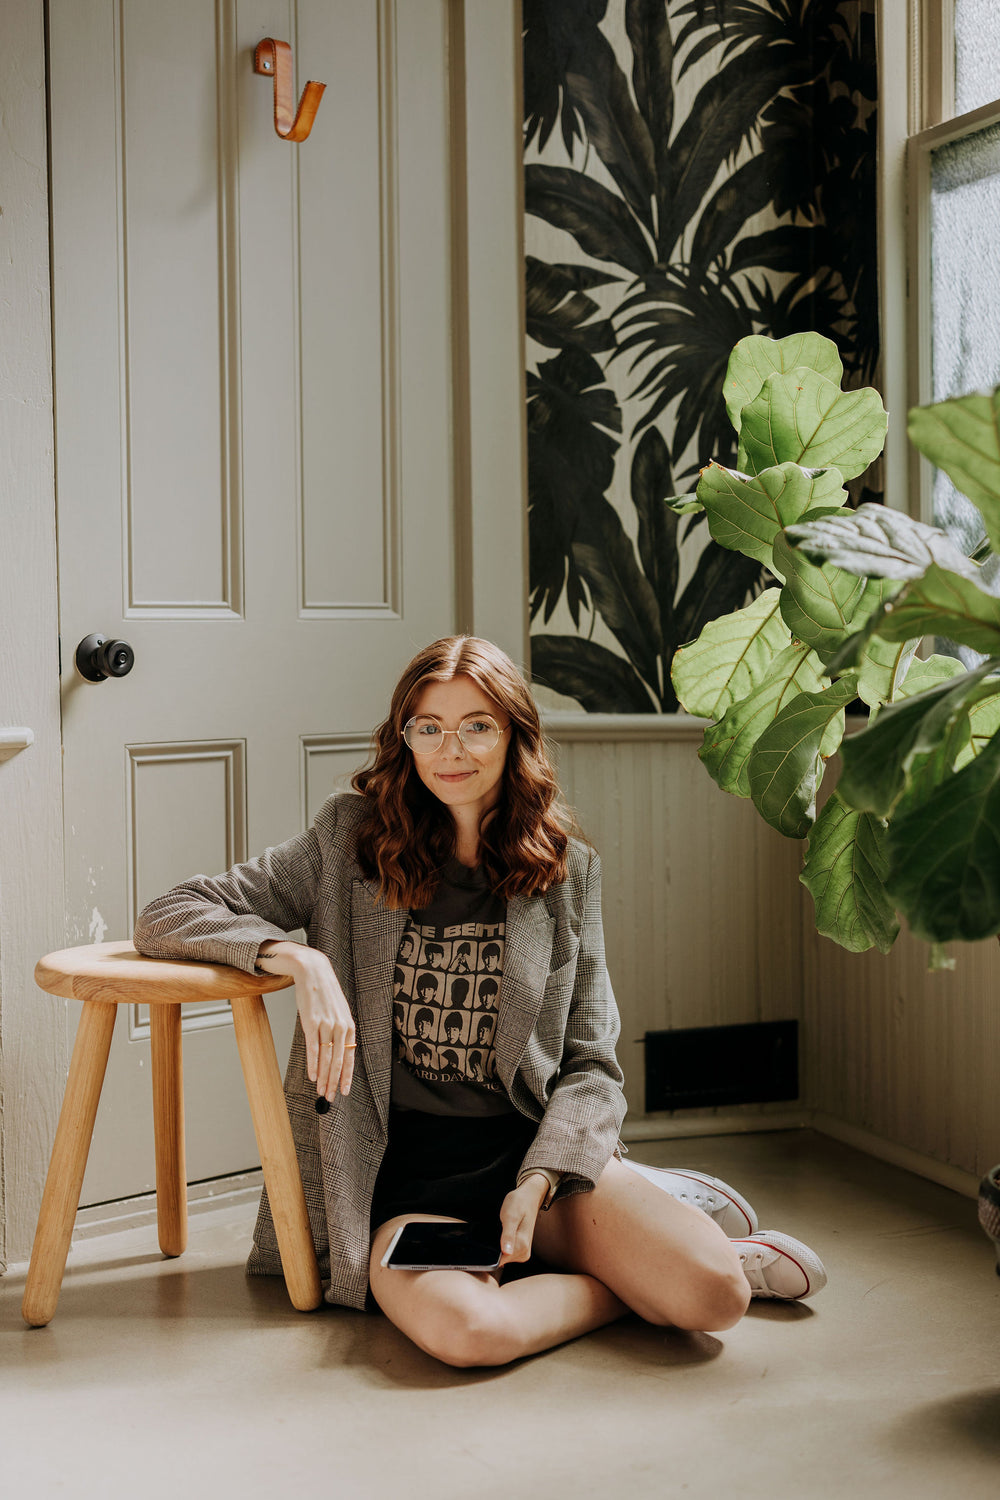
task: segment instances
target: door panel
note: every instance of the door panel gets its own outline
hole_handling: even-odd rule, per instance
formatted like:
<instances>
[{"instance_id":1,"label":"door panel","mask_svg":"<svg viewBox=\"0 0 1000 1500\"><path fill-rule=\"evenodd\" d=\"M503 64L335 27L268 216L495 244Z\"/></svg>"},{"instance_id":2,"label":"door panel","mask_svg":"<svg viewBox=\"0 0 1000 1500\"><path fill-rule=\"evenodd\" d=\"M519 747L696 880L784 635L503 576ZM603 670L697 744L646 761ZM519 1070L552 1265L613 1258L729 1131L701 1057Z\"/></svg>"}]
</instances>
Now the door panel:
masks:
<instances>
[{"instance_id":1,"label":"door panel","mask_svg":"<svg viewBox=\"0 0 1000 1500\"><path fill-rule=\"evenodd\" d=\"M444 0L217 0L53 0L50 8L55 359L69 942L125 937L148 897L192 873L213 871L299 831L331 789L361 762L399 670L418 645L453 628L449 151ZM228 1016L209 1013L184 1019L190 1180L244 1170L258 1161ZM82 1201L95 1202L145 1191L152 1185L148 1025L138 1009L119 1025ZM310 140L295 147L273 132L271 82L252 73L253 47L268 34L291 42L300 86L310 76L328 84ZM93 630L130 640L137 660L129 677L90 685L73 670L76 643ZM284 1052L295 1013L288 992L268 1001Z\"/></svg>"}]
</instances>

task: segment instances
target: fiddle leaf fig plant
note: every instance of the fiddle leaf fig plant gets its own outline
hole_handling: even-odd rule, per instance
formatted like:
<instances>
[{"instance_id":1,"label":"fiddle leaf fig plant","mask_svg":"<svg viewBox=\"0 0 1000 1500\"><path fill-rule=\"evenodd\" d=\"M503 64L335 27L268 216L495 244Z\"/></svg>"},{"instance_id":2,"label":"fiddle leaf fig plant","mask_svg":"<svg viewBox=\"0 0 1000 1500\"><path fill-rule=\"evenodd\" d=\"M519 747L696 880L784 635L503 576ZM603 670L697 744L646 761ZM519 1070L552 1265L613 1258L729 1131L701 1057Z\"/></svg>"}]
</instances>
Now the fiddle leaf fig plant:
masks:
<instances>
[{"instance_id":1,"label":"fiddle leaf fig plant","mask_svg":"<svg viewBox=\"0 0 1000 1500\"><path fill-rule=\"evenodd\" d=\"M737 468L711 463L701 474L695 495L664 503L684 512L701 509L716 542L765 564L775 581L747 606L712 622L674 657L672 680L682 707L710 720L699 756L722 789L750 799L771 827L806 844L801 878L813 898L817 929L851 951L890 950L904 916L914 933L932 943L932 963L946 963L940 944L1000 934L1000 598L982 568L1000 545L1000 389L911 411L910 439L969 496L983 516L985 539L971 559L942 531L878 504L849 509L844 481L858 477L883 449L888 419L876 390L840 390L842 371L835 344L815 333L781 339L745 338L733 350L725 380L726 408L738 436ZM952 655L916 653L942 636L987 658L968 670ZM841 778L817 815L818 796L828 760L840 751ZM867 709L868 725L845 739L845 710L855 702Z\"/></svg>"}]
</instances>

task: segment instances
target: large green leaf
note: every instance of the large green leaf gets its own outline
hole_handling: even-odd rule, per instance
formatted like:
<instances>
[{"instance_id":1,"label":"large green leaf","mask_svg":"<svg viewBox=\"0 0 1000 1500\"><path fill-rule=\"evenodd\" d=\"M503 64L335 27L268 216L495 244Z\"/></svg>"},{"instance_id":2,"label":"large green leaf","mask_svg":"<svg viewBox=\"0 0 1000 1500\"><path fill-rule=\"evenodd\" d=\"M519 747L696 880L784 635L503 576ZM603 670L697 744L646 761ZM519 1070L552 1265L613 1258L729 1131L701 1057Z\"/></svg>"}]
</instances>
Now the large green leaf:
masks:
<instances>
[{"instance_id":1,"label":"large green leaf","mask_svg":"<svg viewBox=\"0 0 1000 1500\"><path fill-rule=\"evenodd\" d=\"M965 672L923 692L884 707L871 726L846 740L842 750L843 767L837 790L851 807L887 818L907 787L916 760L933 752L945 738L989 673L997 668L994 660L971 672Z\"/></svg>"},{"instance_id":2,"label":"large green leaf","mask_svg":"<svg viewBox=\"0 0 1000 1500\"><path fill-rule=\"evenodd\" d=\"M984 654L1000 654L1000 598L985 592L974 582L932 563L923 576L906 584L894 600L887 604L875 627L883 639L899 641L928 634L945 636Z\"/></svg>"},{"instance_id":3,"label":"large green leaf","mask_svg":"<svg viewBox=\"0 0 1000 1500\"><path fill-rule=\"evenodd\" d=\"M808 848L800 879L813 897L817 930L851 952L864 952L876 946L883 954L889 952L900 927L884 884L889 868L885 850L886 824L872 815L852 809L834 791L820 813L808 837Z\"/></svg>"},{"instance_id":4,"label":"large green leaf","mask_svg":"<svg viewBox=\"0 0 1000 1500\"><path fill-rule=\"evenodd\" d=\"M982 753L994 737L1000 733L1000 693L974 703L969 710L969 726L970 732L969 743L958 756L955 762L955 769L959 769L970 760Z\"/></svg>"},{"instance_id":5,"label":"large green leaf","mask_svg":"<svg viewBox=\"0 0 1000 1500\"><path fill-rule=\"evenodd\" d=\"M802 643L793 643L774 658L763 680L746 697L734 702L720 721L706 731L699 755L712 777L724 790L743 797L750 797L748 762L757 739L786 704L803 692L821 689L824 683L822 664L814 653Z\"/></svg>"},{"instance_id":6,"label":"large green leaf","mask_svg":"<svg viewBox=\"0 0 1000 1500\"><path fill-rule=\"evenodd\" d=\"M855 511L843 510L835 514L815 517L789 526L787 532L789 542L816 563L830 562L858 576L908 580L921 576L933 562L975 581L980 577L980 568L968 559L944 532L881 504L865 503Z\"/></svg>"},{"instance_id":7,"label":"large green leaf","mask_svg":"<svg viewBox=\"0 0 1000 1500\"><path fill-rule=\"evenodd\" d=\"M530 637L532 675L536 682L577 700L587 712L653 713L657 707L629 662L597 643L578 636L559 636L540 634Z\"/></svg>"},{"instance_id":8,"label":"large green leaf","mask_svg":"<svg viewBox=\"0 0 1000 1500\"><path fill-rule=\"evenodd\" d=\"M890 864L888 892L916 935L934 943L980 940L1000 932L1000 738L992 739L979 756L954 775L946 778L931 795L911 805L907 799L901 801L891 822L887 842Z\"/></svg>"},{"instance_id":9,"label":"large green leaf","mask_svg":"<svg viewBox=\"0 0 1000 1500\"><path fill-rule=\"evenodd\" d=\"M788 703L758 738L749 757L748 773L751 798L759 813L769 824L788 837L803 838L815 820L816 794L826 759L836 751L844 735L844 708L856 695L856 679L850 674L819 691L801 693Z\"/></svg>"},{"instance_id":10,"label":"large green leaf","mask_svg":"<svg viewBox=\"0 0 1000 1500\"><path fill-rule=\"evenodd\" d=\"M781 532L774 540L774 568L786 581L781 597L782 615L794 638L805 641L825 660L839 649L851 632L867 619L882 601L881 582L857 577L828 562L818 567L806 559L802 553L790 547Z\"/></svg>"},{"instance_id":11,"label":"large green leaf","mask_svg":"<svg viewBox=\"0 0 1000 1500\"><path fill-rule=\"evenodd\" d=\"M837 347L831 340L813 332L793 334L777 340L754 334L740 340L733 349L726 372L724 390L727 412L734 428L739 433L741 412L760 392L766 378L773 373L788 372L798 367L806 367L827 378L839 387L843 377L843 366Z\"/></svg>"},{"instance_id":12,"label":"large green leaf","mask_svg":"<svg viewBox=\"0 0 1000 1500\"><path fill-rule=\"evenodd\" d=\"M775 656L790 644L790 636L779 612L779 590L769 588L744 609L723 616L705 626L697 640L679 649L674 656L671 676L678 699L689 713L718 720L734 702L744 698L763 681Z\"/></svg>"},{"instance_id":13,"label":"large green leaf","mask_svg":"<svg viewBox=\"0 0 1000 1500\"><path fill-rule=\"evenodd\" d=\"M973 394L914 409L909 412L908 435L915 446L948 475L959 490L970 498L982 514L993 549L1000 552L1000 391L999 387L990 394Z\"/></svg>"},{"instance_id":14,"label":"large green leaf","mask_svg":"<svg viewBox=\"0 0 1000 1500\"><path fill-rule=\"evenodd\" d=\"M916 639L900 642L888 642L875 633L868 640L857 661L858 679L858 696L870 707L874 708L894 700L900 694L919 643ZM898 591L898 585L894 582L882 579L871 579L863 603L870 614L877 614ZM920 690L914 685L913 692Z\"/></svg>"},{"instance_id":15,"label":"large green leaf","mask_svg":"<svg viewBox=\"0 0 1000 1500\"><path fill-rule=\"evenodd\" d=\"M759 394L742 411L737 466L754 474L789 461L809 467L837 467L846 481L861 474L883 449L888 418L878 392L871 388L844 392L833 382L801 366L792 372L768 376Z\"/></svg>"},{"instance_id":16,"label":"large green leaf","mask_svg":"<svg viewBox=\"0 0 1000 1500\"><path fill-rule=\"evenodd\" d=\"M711 534L720 545L742 553L772 567L772 543L780 530L811 510L823 507L841 507L847 500L840 473L837 469L808 469L789 462L752 476L714 463L703 470L697 488L697 499L706 510Z\"/></svg>"},{"instance_id":17,"label":"large green leaf","mask_svg":"<svg viewBox=\"0 0 1000 1500\"><path fill-rule=\"evenodd\" d=\"M926 659L915 658L909 663L905 676L898 688L895 697L900 698L913 697L963 674L966 670L962 662L955 657L938 654L934 654Z\"/></svg>"}]
</instances>

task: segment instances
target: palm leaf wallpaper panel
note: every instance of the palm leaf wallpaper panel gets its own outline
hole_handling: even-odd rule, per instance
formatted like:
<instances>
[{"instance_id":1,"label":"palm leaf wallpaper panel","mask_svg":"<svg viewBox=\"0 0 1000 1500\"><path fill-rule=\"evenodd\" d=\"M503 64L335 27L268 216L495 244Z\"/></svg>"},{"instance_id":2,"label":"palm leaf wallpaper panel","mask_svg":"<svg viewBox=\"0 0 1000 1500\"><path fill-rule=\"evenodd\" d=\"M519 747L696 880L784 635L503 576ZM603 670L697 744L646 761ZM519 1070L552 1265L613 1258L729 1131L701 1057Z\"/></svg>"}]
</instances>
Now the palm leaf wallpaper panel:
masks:
<instances>
[{"instance_id":1,"label":"palm leaf wallpaper panel","mask_svg":"<svg viewBox=\"0 0 1000 1500\"><path fill-rule=\"evenodd\" d=\"M876 86L874 0L523 0L530 602L532 674L552 702L594 711L657 713L677 709L668 674L674 649L761 587L760 565L711 541L698 516L678 517L662 499L694 489L699 469L713 459L733 464L736 444L721 392L731 346L751 332L777 337L813 328L837 340L850 386L874 383L878 358L875 222Z\"/></svg>"}]
</instances>

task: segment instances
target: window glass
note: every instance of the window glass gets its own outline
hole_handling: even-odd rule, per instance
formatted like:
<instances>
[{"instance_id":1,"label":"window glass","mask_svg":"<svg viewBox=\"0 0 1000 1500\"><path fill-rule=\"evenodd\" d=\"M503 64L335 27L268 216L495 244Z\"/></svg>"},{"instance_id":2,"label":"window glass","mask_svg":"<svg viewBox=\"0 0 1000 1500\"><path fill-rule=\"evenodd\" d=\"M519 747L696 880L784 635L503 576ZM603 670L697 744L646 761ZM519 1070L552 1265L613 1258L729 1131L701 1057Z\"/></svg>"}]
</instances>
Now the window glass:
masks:
<instances>
[{"instance_id":1,"label":"window glass","mask_svg":"<svg viewBox=\"0 0 1000 1500\"><path fill-rule=\"evenodd\" d=\"M955 110L959 114L1000 98L1000 3L996 0L955 0L954 38L955 42Z\"/></svg>"},{"instance_id":2,"label":"window glass","mask_svg":"<svg viewBox=\"0 0 1000 1500\"><path fill-rule=\"evenodd\" d=\"M934 401L979 390L989 390L1000 383L1000 218L1000 125L992 126L934 150L931 159L931 278L933 394ZM982 539L983 525L978 513L940 470L935 475L933 500L935 521L951 533L967 553Z\"/></svg>"}]
</instances>

